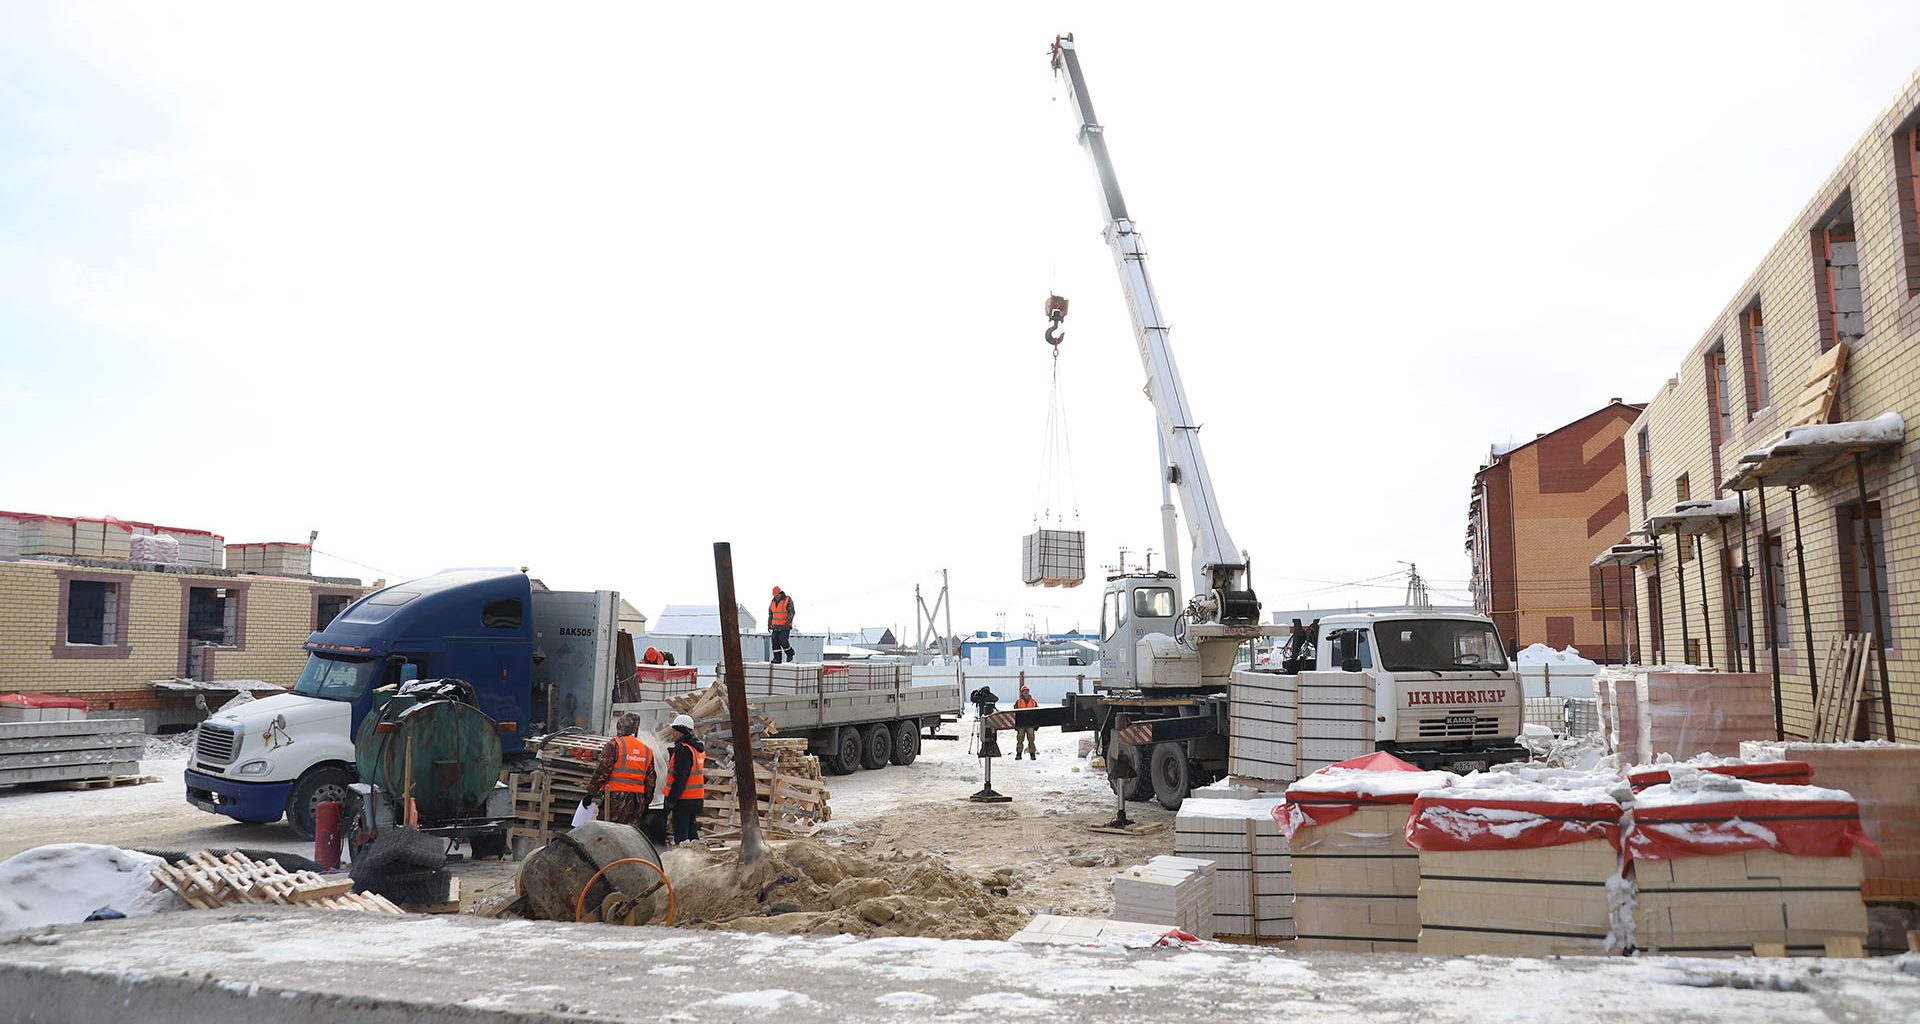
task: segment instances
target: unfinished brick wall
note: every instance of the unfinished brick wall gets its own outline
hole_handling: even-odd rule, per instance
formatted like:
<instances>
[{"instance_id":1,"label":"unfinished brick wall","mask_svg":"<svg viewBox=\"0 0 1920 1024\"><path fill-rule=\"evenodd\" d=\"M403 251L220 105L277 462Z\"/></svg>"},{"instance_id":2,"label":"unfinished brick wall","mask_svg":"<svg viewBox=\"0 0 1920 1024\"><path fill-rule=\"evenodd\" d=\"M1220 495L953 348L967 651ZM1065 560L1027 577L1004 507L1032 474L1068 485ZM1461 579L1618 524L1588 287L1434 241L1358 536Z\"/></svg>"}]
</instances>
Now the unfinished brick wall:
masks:
<instances>
[{"instance_id":1,"label":"unfinished brick wall","mask_svg":"<svg viewBox=\"0 0 1920 1024\"><path fill-rule=\"evenodd\" d=\"M1811 368L1833 338L1822 297L1828 276L1819 231L1839 209L1850 208L1859 261L1866 334L1854 343L1835 418L1866 419L1890 411L1903 413L1910 438L1900 450L1868 462L1866 487L1883 512L1876 526L1886 553L1891 645L1887 651L1897 733L1903 738L1920 737L1920 449L1913 437L1920 420L1920 226L1915 223L1908 132L1920 118L1920 75L1906 85L1798 214L1763 260L1678 362L1678 372L1654 393L1643 415L1623 441L1623 457L1637 470L1636 430L1648 429L1654 494L1649 509L1636 486L1628 487L1629 516L1635 524L1673 508L1676 480L1685 475L1696 499L1718 495L1706 355L1724 344L1732 421L1716 452L1723 475L1731 475L1741 455L1775 439ZM1804 735L1810 716L1809 662L1817 672L1829 639L1844 629L1839 523L1858 492L1852 471L1798 490L1810 617L1802 615L1790 496L1784 489L1767 488L1768 524L1784 538L1786 630L1772 642L1779 648L1786 730ZM1702 539L1708 572L1703 602L1699 568L1690 556L1677 560L1673 537L1663 538L1659 571L1667 662L1683 660L1679 571L1685 571L1688 619L1685 630L1705 661L1704 631L1711 626L1715 663L1726 666L1727 649L1721 539L1716 532ZM1766 373L1771 393L1767 406L1749 414L1746 390L1758 367L1743 343L1741 317L1758 302L1764 315ZM1754 586L1755 668L1768 673L1765 605L1756 567ZM1750 491L1750 555L1757 568L1762 563L1759 509ZM1639 604L1643 617L1652 615L1645 584L1655 565L1641 566ZM1737 525L1726 548L1743 564ZM1809 624L1814 638L1811 660L1806 639ZM1876 714L1873 734L1886 735ZM1877 666L1869 688L1878 691Z\"/></svg>"}]
</instances>

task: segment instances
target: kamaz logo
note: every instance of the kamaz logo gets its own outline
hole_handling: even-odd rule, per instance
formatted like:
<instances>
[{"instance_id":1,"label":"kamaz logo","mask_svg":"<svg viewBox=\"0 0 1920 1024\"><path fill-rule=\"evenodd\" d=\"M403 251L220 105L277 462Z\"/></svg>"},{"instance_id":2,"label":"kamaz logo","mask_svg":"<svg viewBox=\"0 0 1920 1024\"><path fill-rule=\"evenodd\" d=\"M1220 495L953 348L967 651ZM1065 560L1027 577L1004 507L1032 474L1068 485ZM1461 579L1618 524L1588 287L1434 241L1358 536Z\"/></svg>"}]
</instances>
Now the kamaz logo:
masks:
<instances>
[{"instance_id":1,"label":"kamaz logo","mask_svg":"<svg viewBox=\"0 0 1920 1024\"><path fill-rule=\"evenodd\" d=\"M560 627L559 634L563 636L576 636L589 637L593 636L595 632L593 628L589 627Z\"/></svg>"}]
</instances>

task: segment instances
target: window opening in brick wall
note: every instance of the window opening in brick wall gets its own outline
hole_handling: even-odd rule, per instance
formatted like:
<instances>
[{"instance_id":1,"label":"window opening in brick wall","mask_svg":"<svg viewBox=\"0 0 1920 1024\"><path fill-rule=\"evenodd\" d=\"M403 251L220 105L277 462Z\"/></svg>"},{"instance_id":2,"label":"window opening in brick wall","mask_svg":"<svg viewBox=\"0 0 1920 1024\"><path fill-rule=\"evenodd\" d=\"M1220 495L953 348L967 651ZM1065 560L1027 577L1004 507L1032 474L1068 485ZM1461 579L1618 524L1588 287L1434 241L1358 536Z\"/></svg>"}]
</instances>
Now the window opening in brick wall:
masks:
<instances>
[{"instance_id":1,"label":"window opening in brick wall","mask_svg":"<svg viewBox=\"0 0 1920 1024\"><path fill-rule=\"evenodd\" d=\"M321 595L316 598L314 631L324 630L354 599L349 595Z\"/></svg>"},{"instance_id":2,"label":"window opening in brick wall","mask_svg":"<svg viewBox=\"0 0 1920 1024\"><path fill-rule=\"evenodd\" d=\"M1643 426L1638 432L1638 455L1641 484L1643 513L1649 517L1652 513L1651 507L1653 499L1653 481L1651 465L1649 428Z\"/></svg>"},{"instance_id":3,"label":"window opening in brick wall","mask_svg":"<svg viewBox=\"0 0 1920 1024\"><path fill-rule=\"evenodd\" d=\"M1771 404L1771 390L1763 312L1758 300L1739 315L1739 322L1747 414L1749 419Z\"/></svg>"},{"instance_id":4,"label":"window opening in brick wall","mask_svg":"<svg viewBox=\"0 0 1920 1024\"><path fill-rule=\"evenodd\" d=\"M118 584L98 581L74 580L69 582L65 644L69 645L116 646L119 634L118 609L119 600Z\"/></svg>"},{"instance_id":5,"label":"window opening in brick wall","mask_svg":"<svg viewBox=\"0 0 1920 1024\"><path fill-rule=\"evenodd\" d=\"M1690 500L1690 483L1689 474L1682 473L1675 481L1675 495L1676 503Z\"/></svg>"},{"instance_id":6,"label":"window opening in brick wall","mask_svg":"<svg viewBox=\"0 0 1920 1024\"><path fill-rule=\"evenodd\" d=\"M1920 127L1897 133L1893 139L1897 181L1896 194L1906 275L1906 289L1909 296L1920 294L1920 151Z\"/></svg>"},{"instance_id":7,"label":"window opening in brick wall","mask_svg":"<svg viewBox=\"0 0 1920 1024\"><path fill-rule=\"evenodd\" d=\"M1721 447L1731 434L1732 425L1727 382L1727 366L1723 342L1717 342L1705 355L1710 445L1714 494L1719 498L1721 487Z\"/></svg>"},{"instance_id":8,"label":"window opening in brick wall","mask_svg":"<svg viewBox=\"0 0 1920 1024\"><path fill-rule=\"evenodd\" d=\"M237 642L235 623L238 605L237 594L224 588L193 587L189 590L187 632L187 640L220 645L230 645Z\"/></svg>"},{"instance_id":9,"label":"window opening in brick wall","mask_svg":"<svg viewBox=\"0 0 1920 1024\"><path fill-rule=\"evenodd\" d=\"M1773 646L1782 649L1790 649L1789 610L1785 577L1784 545L1781 531L1774 531L1765 538L1766 559L1763 565L1763 589L1765 605L1772 617Z\"/></svg>"},{"instance_id":10,"label":"window opening in brick wall","mask_svg":"<svg viewBox=\"0 0 1920 1024\"><path fill-rule=\"evenodd\" d=\"M1876 634L1874 642L1883 644L1891 630L1891 606L1884 542L1884 529L1878 502L1868 502L1866 522L1860 518L1858 505L1850 505L1838 510L1840 551L1839 556L1842 573L1843 616L1846 633L1857 634L1872 630ZM1881 624L1879 628L1874 627L1873 605L1867 589L1870 581L1865 560L1866 547L1863 526L1871 526L1874 571L1877 575Z\"/></svg>"},{"instance_id":11,"label":"window opening in brick wall","mask_svg":"<svg viewBox=\"0 0 1920 1024\"><path fill-rule=\"evenodd\" d=\"M1814 232L1817 295L1821 317L1820 350L1830 349L1836 342L1854 344L1864 337L1864 318L1856 241L1849 198L1843 198L1832 216Z\"/></svg>"},{"instance_id":12,"label":"window opening in brick wall","mask_svg":"<svg viewBox=\"0 0 1920 1024\"><path fill-rule=\"evenodd\" d=\"M1727 659L1737 669L1741 663L1741 653L1749 648L1751 642L1745 610L1745 590L1733 550L1722 550L1721 581L1725 619L1730 625L1730 634L1727 639Z\"/></svg>"}]
</instances>

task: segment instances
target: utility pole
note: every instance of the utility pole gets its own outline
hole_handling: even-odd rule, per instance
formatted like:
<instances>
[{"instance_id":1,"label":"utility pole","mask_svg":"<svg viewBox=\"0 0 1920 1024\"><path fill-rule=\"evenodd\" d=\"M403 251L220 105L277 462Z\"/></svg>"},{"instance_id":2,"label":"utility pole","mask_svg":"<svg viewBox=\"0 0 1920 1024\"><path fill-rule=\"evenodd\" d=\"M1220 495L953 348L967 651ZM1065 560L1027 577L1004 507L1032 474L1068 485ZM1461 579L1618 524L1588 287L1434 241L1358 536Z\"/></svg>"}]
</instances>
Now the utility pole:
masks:
<instances>
[{"instance_id":1,"label":"utility pole","mask_svg":"<svg viewBox=\"0 0 1920 1024\"><path fill-rule=\"evenodd\" d=\"M730 543L715 542L714 552L723 645L736 791L741 817L741 861L743 868L751 868L761 857L764 845L757 813L757 796L752 755L752 740L748 715L738 615Z\"/></svg>"}]
</instances>

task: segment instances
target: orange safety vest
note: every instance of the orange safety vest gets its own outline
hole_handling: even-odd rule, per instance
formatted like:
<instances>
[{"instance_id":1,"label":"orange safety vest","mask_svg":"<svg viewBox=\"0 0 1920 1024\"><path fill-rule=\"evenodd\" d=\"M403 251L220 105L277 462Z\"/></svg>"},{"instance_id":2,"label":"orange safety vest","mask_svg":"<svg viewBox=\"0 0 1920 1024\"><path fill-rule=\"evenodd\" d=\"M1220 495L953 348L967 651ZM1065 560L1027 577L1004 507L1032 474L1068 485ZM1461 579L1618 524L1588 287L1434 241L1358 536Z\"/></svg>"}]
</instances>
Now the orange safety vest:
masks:
<instances>
[{"instance_id":1,"label":"orange safety vest","mask_svg":"<svg viewBox=\"0 0 1920 1024\"><path fill-rule=\"evenodd\" d=\"M790 595L783 593L773 599L769 608L769 628L791 628L793 620L793 602Z\"/></svg>"},{"instance_id":2,"label":"orange safety vest","mask_svg":"<svg viewBox=\"0 0 1920 1024\"><path fill-rule=\"evenodd\" d=\"M686 784L679 798L686 800L703 800L705 795L704 776L704 769L706 758L705 752L688 744L682 744L692 753L692 762Z\"/></svg>"},{"instance_id":3,"label":"orange safety vest","mask_svg":"<svg viewBox=\"0 0 1920 1024\"><path fill-rule=\"evenodd\" d=\"M658 665L665 664L665 656L655 648L649 647L644 654L642 659L643 663L651 665Z\"/></svg>"},{"instance_id":4,"label":"orange safety vest","mask_svg":"<svg viewBox=\"0 0 1920 1024\"><path fill-rule=\"evenodd\" d=\"M616 764L605 787L607 791L645 793L652 773L652 751L645 743L633 736L616 737L621 747L620 758Z\"/></svg>"},{"instance_id":5,"label":"orange safety vest","mask_svg":"<svg viewBox=\"0 0 1920 1024\"><path fill-rule=\"evenodd\" d=\"M1024 696L1016 700L1015 709L1019 709L1034 708L1038 707L1037 701L1028 696Z\"/></svg>"}]
</instances>

